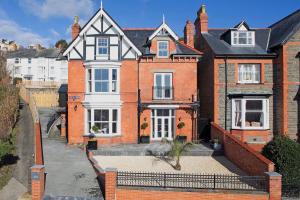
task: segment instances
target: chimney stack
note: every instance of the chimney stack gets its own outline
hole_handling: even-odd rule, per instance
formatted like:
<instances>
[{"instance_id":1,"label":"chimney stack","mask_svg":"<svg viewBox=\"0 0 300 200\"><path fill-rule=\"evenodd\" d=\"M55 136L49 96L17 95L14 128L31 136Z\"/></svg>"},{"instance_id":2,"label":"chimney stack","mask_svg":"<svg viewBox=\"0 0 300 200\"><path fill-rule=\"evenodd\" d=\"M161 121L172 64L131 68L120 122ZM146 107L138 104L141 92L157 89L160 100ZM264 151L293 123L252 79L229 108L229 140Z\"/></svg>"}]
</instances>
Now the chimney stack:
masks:
<instances>
[{"instance_id":1,"label":"chimney stack","mask_svg":"<svg viewBox=\"0 0 300 200\"><path fill-rule=\"evenodd\" d=\"M202 33L208 32L208 16L206 12L206 6L204 5L202 5L197 13L198 16L196 21L195 24L198 30L196 31Z\"/></svg>"},{"instance_id":2,"label":"chimney stack","mask_svg":"<svg viewBox=\"0 0 300 200\"><path fill-rule=\"evenodd\" d=\"M79 24L79 17L77 16L75 16L73 25L72 26L72 39L74 39L78 36L81 29L80 25Z\"/></svg>"},{"instance_id":3,"label":"chimney stack","mask_svg":"<svg viewBox=\"0 0 300 200\"><path fill-rule=\"evenodd\" d=\"M193 24L189 19L186 23L186 25L184 31L184 40L185 44L187 44L189 46L194 48L194 40L195 32L195 28Z\"/></svg>"}]
</instances>

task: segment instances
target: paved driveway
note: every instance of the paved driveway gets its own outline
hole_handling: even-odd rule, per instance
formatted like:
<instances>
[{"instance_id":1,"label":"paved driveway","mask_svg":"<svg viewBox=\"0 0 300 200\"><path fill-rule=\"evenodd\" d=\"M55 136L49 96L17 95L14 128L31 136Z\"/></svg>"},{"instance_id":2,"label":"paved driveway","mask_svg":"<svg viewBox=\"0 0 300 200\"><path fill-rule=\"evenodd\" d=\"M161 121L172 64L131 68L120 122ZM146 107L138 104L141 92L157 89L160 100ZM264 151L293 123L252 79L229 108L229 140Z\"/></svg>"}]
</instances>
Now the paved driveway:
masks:
<instances>
[{"instance_id":1,"label":"paved driveway","mask_svg":"<svg viewBox=\"0 0 300 200\"><path fill-rule=\"evenodd\" d=\"M101 199L102 196L96 176L95 172L92 167L86 156L85 152L77 147L72 146L68 146L64 140L54 139L49 139L45 133L43 133L43 146L45 166L47 175L46 178L46 190L44 194L57 197L59 196L78 197L92 199L92 198ZM40 117L44 120L41 120L42 123L47 123L47 118L51 117L52 110L47 111L47 109L43 109L40 113ZM43 126L46 124L40 124Z\"/></svg>"}]
</instances>

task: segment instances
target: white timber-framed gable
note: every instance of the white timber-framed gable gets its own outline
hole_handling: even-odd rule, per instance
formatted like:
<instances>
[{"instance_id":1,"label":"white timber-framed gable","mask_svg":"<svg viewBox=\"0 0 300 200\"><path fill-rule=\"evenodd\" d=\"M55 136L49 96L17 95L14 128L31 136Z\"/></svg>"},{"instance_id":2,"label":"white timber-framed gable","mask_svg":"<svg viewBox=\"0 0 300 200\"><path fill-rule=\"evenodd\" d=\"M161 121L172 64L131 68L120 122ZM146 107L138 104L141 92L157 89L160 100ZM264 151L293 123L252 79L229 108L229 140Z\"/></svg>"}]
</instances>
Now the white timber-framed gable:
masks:
<instances>
[{"instance_id":1,"label":"white timber-framed gable","mask_svg":"<svg viewBox=\"0 0 300 200\"><path fill-rule=\"evenodd\" d=\"M159 36L166 35L170 35L174 40L178 41L179 39L179 38L175 32L164 22L156 29L157 30L153 32L151 36L149 36L149 40L151 40L156 37Z\"/></svg>"},{"instance_id":2,"label":"white timber-framed gable","mask_svg":"<svg viewBox=\"0 0 300 200\"><path fill-rule=\"evenodd\" d=\"M65 51L63 55L68 57L69 60L99 61L120 61L124 59L136 59L143 54L139 50L129 39L124 33L117 23L111 18L102 7L87 23L81 30L79 34L73 41ZM107 43L107 48L105 50L105 44ZM102 38L108 38L105 40ZM105 41L105 43L102 42Z\"/></svg>"}]
</instances>

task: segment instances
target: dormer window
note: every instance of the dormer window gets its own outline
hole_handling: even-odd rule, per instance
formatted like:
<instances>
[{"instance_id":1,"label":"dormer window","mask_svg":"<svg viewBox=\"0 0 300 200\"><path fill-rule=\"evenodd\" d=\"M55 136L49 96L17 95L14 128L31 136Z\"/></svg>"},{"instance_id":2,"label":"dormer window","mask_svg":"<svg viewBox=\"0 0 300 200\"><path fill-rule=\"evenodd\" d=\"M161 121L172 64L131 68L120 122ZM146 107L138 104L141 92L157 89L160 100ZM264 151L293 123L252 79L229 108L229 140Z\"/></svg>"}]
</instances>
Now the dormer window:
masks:
<instances>
[{"instance_id":1,"label":"dormer window","mask_svg":"<svg viewBox=\"0 0 300 200\"><path fill-rule=\"evenodd\" d=\"M167 58L169 54L168 48L169 50L169 45L168 41L158 41L158 57L163 58Z\"/></svg>"},{"instance_id":2,"label":"dormer window","mask_svg":"<svg viewBox=\"0 0 300 200\"><path fill-rule=\"evenodd\" d=\"M231 33L231 37L232 45L239 46L254 46L255 42L255 35L253 31L232 31Z\"/></svg>"}]
</instances>

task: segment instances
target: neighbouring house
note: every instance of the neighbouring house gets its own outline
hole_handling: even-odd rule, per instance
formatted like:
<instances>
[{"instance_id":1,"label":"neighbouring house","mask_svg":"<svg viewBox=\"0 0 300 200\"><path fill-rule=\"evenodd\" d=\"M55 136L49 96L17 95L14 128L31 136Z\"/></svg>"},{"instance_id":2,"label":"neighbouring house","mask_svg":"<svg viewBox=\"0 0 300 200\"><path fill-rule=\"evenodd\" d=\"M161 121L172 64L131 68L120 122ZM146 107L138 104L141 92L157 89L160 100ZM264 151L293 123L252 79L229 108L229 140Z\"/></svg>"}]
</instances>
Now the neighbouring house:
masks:
<instances>
[{"instance_id":1,"label":"neighbouring house","mask_svg":"<svg viewBox=\"0 0 300 200\"><path fill-rule=\"evenodd\" d=\"M15 41L9 41L5 39L1 39L3 40L0 40L0 51L4 51L5 52L10 51L14 51L18 50L20 46L15 43Z\"/></svg>"},{"instance_id":2,"label":"neighbouring house","mask_svg":"<svg viewBox=\"0 0 300 200\"><path fill-rule=\"evenodd\" d=\"M259 149L272 138L274 134L288 134L291 138L296 139L299 131L299 113L298 104L299 74L300 29L300 12L299 10L268 28L252 28L244 20L231 28L222 28L220 29L208 28L208 16L204 5L198 12L198 16L195 21L196 31L196 37L195 45L197 49L204 52L203 58L199 63L200 67L198 73L201 106L200 113L200 124L206 124L211 120L225 129L230 130L232 134L244 142L249 144L255 148ZM205 135L204 130L201 134Z\"/></svg>"},{"instance_id":3,"label":"neighbouring house","mask_svg":"<svg viewBox=\"0 0 300 200\"><path fill-rule=\"evenodd\" d=\"M61 54L61 49L20 49L19 50L10 52L7 53L7 68L12 78L22 78L20 79L33 82L38 81L44 82L48 82L67 83L68 77L68 65L66 60Z\"/></svg>"},{"instance_id":4,"label":"neighbouring house","mask_svg":"<svg viewBox=\"0 0 300 200\"><path fill-rule=\"evenodd\" d=\"M101 7L82 29L76 16L72 29L72 36L73 40L63 54L68 57L69 64L68 95L68 142L72 144L84 142L93 133L99 144L138 143L140 136L148 136L151 141L156 141L165 138L172 139L179 135L185 135L188 141L196 139L197 127L197 116L199 107L197 87L197 62L202 53L193 48L193 37L194 33L193 24L189 22L185 32L187 45L181 42L176 34L167 24L164 19L159 28L121 28L107 12ZM180 128L177 127L180 122Z\"/></svg>"}]
</instances>

